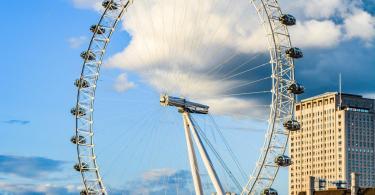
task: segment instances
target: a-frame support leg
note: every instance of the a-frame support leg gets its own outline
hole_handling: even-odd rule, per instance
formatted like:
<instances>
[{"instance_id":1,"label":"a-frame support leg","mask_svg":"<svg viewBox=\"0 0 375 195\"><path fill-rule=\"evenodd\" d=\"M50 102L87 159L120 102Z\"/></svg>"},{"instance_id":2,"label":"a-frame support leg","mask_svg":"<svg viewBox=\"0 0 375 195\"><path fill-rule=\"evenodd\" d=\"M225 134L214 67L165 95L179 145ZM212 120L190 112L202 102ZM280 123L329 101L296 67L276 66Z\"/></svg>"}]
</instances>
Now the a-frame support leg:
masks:
<instances>
[{"instance_id":1,"label":"a-frame support leg","mask_svg":"<svg viewBox=\"0 0 375 195\"><path fill-rule=\"evenodd\" d=\"M224 191L222 186L219 180L216 172L213 166L211 159L210 159L206 150L203 145L202 141L198 134L194 125L191 120L190 115L188 112L184 112L183 114L189 127L190 127L191 133L196 144L199 152L209 176L217 194L218 195L224 195Z\"/></svg>"},{"instance_id":2,"label":"a-frame support leg","mask_svg":"<svg viewBox=\"0 0 375 195\"><path fill-rule=\"evenodd\" d=\"M196 195L203 195L203 193L201 181L199 174L199 168L198 168L196 156L195 151L193 146L193 142L191 137L190 128L188 121L189 114L187 113L183 113L183 119L185 131L185 136L187 145L190 167L192 175L195 192Z\"/></svg>"}]
</instances>

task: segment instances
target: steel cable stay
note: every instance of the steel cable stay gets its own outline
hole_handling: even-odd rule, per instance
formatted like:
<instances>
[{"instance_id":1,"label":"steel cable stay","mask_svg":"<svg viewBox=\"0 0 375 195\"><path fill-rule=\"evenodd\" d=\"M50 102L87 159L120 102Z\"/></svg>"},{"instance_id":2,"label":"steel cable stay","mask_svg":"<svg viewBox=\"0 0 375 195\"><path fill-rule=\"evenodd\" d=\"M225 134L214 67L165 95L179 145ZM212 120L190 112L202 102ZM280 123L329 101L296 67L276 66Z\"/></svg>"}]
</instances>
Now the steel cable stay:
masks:
<instances>
[{"instance_id":1,"label":"steel cable stay","mask_svg":"<svg viewBox=\"0 0 375 195\"><path fill-rule=\"evenodd\" d=\"M155 150L155 148L162 149L160 148L166 144L162 142L161 141L163 136L160 132L161 128L159 125L160 123L158 120L161 120L166 117L160 116L159 119L157 120L150 120L152 121L151 126L150 128L145 127L146 132L148 132L147 134L143 136L143 140L141 144L145 146L141 151L143 151L141 153L137 153L137 151L134 151L134 155L138 157L140 156L142 160L140 161L136 160L136 158L130 156L129 159L138 161L137 162L136 170L147 165L147 167L156 167L154 162L157 162L161 159L156 159L159 157L159 153L163 151L161 150ZM178 192L178 187L182 185L176 184L176 186L169 186L172 188L176 188L175 191ZM121 178L126 177L126 173L127 171L125 168L123 172ZM175 175L173 180L175 181L179 179L179 175ZM165 177L169 178L169 174L165 174L167 175L161 177L167 178ZM144 138L150 137L153 139L146 139ZM130 167L129 167L128 169L134 169ZM158 169L157 169L154 171L158 171ZM164 113L167 114L169 113Z\"/></svg>"},{"instance_id":2,"label":"steel cable stay","mask_svg":"<svg viewBox=\"0 0 375 195\"><path fill-rule=\"evenodd\" d=\"M222 28L224 22L222 22L212 31L213 30L206 32L207 31L202 32L205 33L199 38L197 38L192 41L191 41L189 53L192 54L196 51L202 51L203 56L207 54L206 53L208 49L208 45L207 43L205 47L201 47L203 41L203 37L204 37L206 33L210 33L211 35L209 36L211 41L215 39L213 38L218 31ZM203 11L203 6L200 6L200 7L197 14L195 14L195 20L194 24L198 24L196 25L199 33L200 31L201 33L202 27L206 27L209 23L210 19L211 19L213 14L211 14L206 18L202 20L202 19L199 18ZM191 64L190 63L188 71L186 71L187 76L189 80L193 80L194 78L193 74L197 71L193 69L193 65ZM228 12L229 9L233 9L234 6L228 1L226 6L224 12ZM194 36L190 34L194 33L194 29L190 28L189 30L188 28L189 36ZM214 6L215 7L219 6L217 2ZM205 73L205 77L209 78L210 77L206 74ZM186 84L189 85L189 83Z\"/></svg>"},{"instance_id":3,"label":"steel cable stay","mask_svg":"<svg viewBox=\"0 0 375 195\"><path fill-rule=\"evenodd\" d=\"M207 39L207 43L211 43L216 38L218 33L222 30L223 26L223 24L227 21L222 21L216 29L212 32L211 33L208 40ZM224 5L225 9L222 11L225 13L232 12L234 8L233 3L232 3L229 1L227 1L225 7ZM202 54L204 55L202 56L206 56L209 49L207 44L203 50ZM208 24L212 17L212 13L207 19L206 24ZM214 5L217 9L218 3ZM224 38L227 39L229 35L228 35ZM202 44L203 38L202 41L199 43ZM238 52L234 52L235 55Z\"/></svg>"},{"instance_id":4,"label":"steel cable stay","mask_svg":"<svg viewBox=\"0 0 375 195\"><path fill-rule=\"evenodd\" d=\"M244 82L241 84L240 84L228 89L227 91L233 91L231 90L235 89L251 85L256 84L260 82L265 81L273 78L270 76L266 77L260 79L249 81Z\"/></svg>"},{"instance_id":5,"label":"steel cable stay","mask_svg":"<svg viewBox=\"0 0 375 195\"><path fill-rule=\"evenodd\" d=\"M228 142L225 138L221 129L216 122L211 114L208 114L209 118L214 125L214 129L218 132L220 137L222 140L232 159L235 163L238 169L241 174L241 175L245 180L249 177L246 174L237 157L230 146Z\"/></svg>"},{"instance_id":6,"label":"steel cable stay","mask_svg":"<svg viewBox=\"0 0 375 195\"><path fill-rule=\"evenodd\" d=\"M206 99L215 98L231 97L239 96L243 96L256 95L263 94L272 93L272 91L254 91L250 92L246 92L238 93L217 95L215 96L211 96L205 97Z\"/></svg>"},{"instance_id":7,"label":"steel cable stay","mask_svg":"<svg viewBox=\"0 0 375 195\"><path fill-rule=\"evenodd\" d=\"M210 75L213 73L218 72L222 69L225 64L229 62L237 56L240 54L239 50L234 50L229 57L221 61L224 61L217 65L216 65L212 68L207 71L206 70L206 75ZM211 34L209 39L208 42L209 43L217 36L218 32L220 32L223 26L222 24L226 23L225 22L221 22L219 28L218 28ZM225 7L225 11L226 13L230 12L229 13L233 11L234 7L232 2L228 1L226 6ZM204 49L203 54L206 55L208 51L208 47L207 45ZM224 38L228 40L229 34ZM229 11L228 12L228 7L231 7L231 10ZM246 13L242 13L241 16L242 16ZM255 59L256 57L254 56L253 58ZM211 19L211 14L210 17ZM220 53L219 51L218 53Z\"/></svg>"},{"instance_id":8,"label":"steel cable stay","mask_svg":"<svg viewBox=\"0 0 375 195\"><path fill-rule=\"evenodd\" d=\"M247 60L239 65L235 68L224 75L224 78L227 77L244 66L248 65L251 61L252 62L262 55L264 55L264 53L258 53L248 60Z\"/></svg>"},{"instance_id":9,"label":"steel cable stay","mask_svg":"<svg viewBox=\"0 0 375 195\"><path fill-rule=\"evenodd\" d=\"M116 168L114 168L117 163L118 164L120 165L122 164L118 162L122 156L129 148L129 147L139 145L144 145L142 142L147 143L144 138L149 136L146 135L152 135L148 131L149 129L154 130L151 128L140 128L142 127L146 127L150 125L152 123L154 124L155 119L156 118L152 117L155 113L157 113L155 109L153 112L149 112L147 117L143 117L142 120L138 121L138 122L133 124L122 133L118 136L117 136L112 140L111 141L109 145L103 147L102 150L97 154L100 155L102 154L100 152L106 152L110 150L109 149L114 147L116 145L114 144L123 143L119 141L123 140L125 139L123 139L126 134L129 134L129 138L131 137L132 139L128 139L126 143L121 146L120 146L118 151L115 151L115 154L112 159L108 160L109 166L110 167L114 167L111 169L105 170L103 173L103 177L105 177L109 174L116 172L118 173L122 171L120 171ZM134 159L134 158L138 151L133 151L130 154L128 159ZM134 130L137 129L137 131ZM140 129L141 131L138 130Z\"/></svg>"},{"instance_id":10,"label":"steel cable stay","mask_svg":"<svg viewBox=\"0 0 375 195\"><path fill-rule=\"evenodd\" d=\"M215 148L208 138L204 132L200 127L194 120L194 118L191 118L192 122L194 126L198 131L198 134L202 137L206 144L207 145L208 145L214 155L219 162L222 167L228 175L235 186L236 186L237 190L241 191L242 190L242 186L233 174L232 172L226 164L225 162ZM212 165L211 165L213 169L216 168Z\"/></svg>"},{"instance_id":11,"label":"steel cable stay","mask_svg":"<svg viewBox=\"0 0 375 195\"><path fill-rule=\"evenodd\" d=\"M251 68L245 70L230 76L228 76L224 78L223 78L219 81L225 81L229 79L231 79L244 74L258 69L265 66L270 64L268 61L267 63L261 64Z\"/></svg>"}]
</instances>

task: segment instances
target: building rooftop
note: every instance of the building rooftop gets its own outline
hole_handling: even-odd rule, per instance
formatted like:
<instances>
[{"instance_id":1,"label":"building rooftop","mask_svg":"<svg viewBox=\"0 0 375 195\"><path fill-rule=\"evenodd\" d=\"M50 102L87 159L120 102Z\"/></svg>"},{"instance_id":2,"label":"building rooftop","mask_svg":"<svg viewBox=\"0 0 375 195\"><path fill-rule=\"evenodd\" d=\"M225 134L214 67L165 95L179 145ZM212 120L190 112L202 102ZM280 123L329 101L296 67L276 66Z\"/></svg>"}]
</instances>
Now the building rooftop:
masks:
<instances>
[{"instance_id":1,"label":"building rooftop","mask_svg":"<svg viewBox=\"0 0 375 195\"><path fill-rule=\"evenodd\" d=\"M338 189L336 190L332 190L320 191L316 191L315 190L314 195L349 195L351 194L351 190L349 189ZM364 195L374 195L375 193L375 188L362 188L364 189L359 189L359 193L357 194Z\"/></svg>"},{"instance_id":2,"label":"building rooftop","mask_svg":"<svg viewBox=\"0 0 375 195\"><path fill-rule=\"evenodd\" d=\"M312 97L301 100L301 102L310 101L316 99L325 97L333 95L337 95L339 93L337 92L327 92L319 95L313 96Z\"/></svg>"},{"instance_id":3,"label":"building rooftop","mask_svg":"<svg viewBox=\"0 0 375 195\"><path fill-rule=\"evenodd\" d=\"M316 99L322 98L334 95L339 95L339 92L328 92L318 95L310 97L311 98L302 99L300 102L310 101ZM343 96L348 96L360 98L363 98L363 96L361 95L352 94L346 93L342 93Z\"/></svg>"}]
</instances>

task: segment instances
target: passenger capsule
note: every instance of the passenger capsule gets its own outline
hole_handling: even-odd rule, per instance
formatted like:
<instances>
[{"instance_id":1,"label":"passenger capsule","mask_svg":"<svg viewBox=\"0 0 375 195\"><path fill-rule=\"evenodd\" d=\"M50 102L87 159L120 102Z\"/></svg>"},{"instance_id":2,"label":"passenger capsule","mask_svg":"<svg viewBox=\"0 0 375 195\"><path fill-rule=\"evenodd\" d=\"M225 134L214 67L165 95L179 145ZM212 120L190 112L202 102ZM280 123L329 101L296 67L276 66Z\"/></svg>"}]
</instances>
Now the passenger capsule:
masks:
<instances>
[{"instance_id":1,"label":"passenger capsule","mask_svg":"<svg viewBox=\"0 0 375 195\"><path fill-rule=\"evenodd\" d=\"M86 144L86 138L83 136L74 136L71 138L71 142L74 144Z\"/></svg>"},{"instance_id":2,"label":"passenger capsule","mask_svg":"<svg viewBox=\"0 0 375 195\"><path fill-rule=\"evenodd\" d=\"M292 26L296 24L296 18L293 16L289 14L286 14L282 15L279 19L279 21L283 24L288 26Z\"/></svg>"},{"instance_id":3,"label":"passenger capsule","mask_svg":"<svg viewBox=\"0 0 375 195\"><path fill-rule=\"evenodd\" d=\"M295 84L290 85L287 90L288 90L288 93L292 94L299 95L304 93L304 87L301 85L297 83L293 83Z\"/></svg>"},{"instance_id":4,"label":"passenger capsule","mask_svg":"<svg viewBox=\"0 0 375 195\"><path fill-rule=\"evenodd\" d=\"M105 29L99 25L93 25L90 27L90 31L97 34L104 34L105 33Z\"/></svg>"},{"instance_id":5,"label":"passenger capsule","mask_svg":"<svg viewBox=\"0 0 375 195\"><path fill-rule=\"evenodd\" d=\"M96 59L96 55L91 51L90 50L82 52L80 56L85 60L87 60L92 61Z\"/></svg>"},{"instance_id":6,"label":"passenger capsule","mask_svg":"<svg viewBox=\"0 0 375 195\"><path fill-rule=\"evenodd\" d=\"M80 195L97 195L100 193L97 193L94 189L88 188L86 189L88 190L82 190L80 193Z\"/></svg>"},{"instance_id":7,"label":"passenger capsule","mask_svg":"<svg viewBox=\"0 0 375 195\"><path fill-rule=\"evenodd\" d=\"M117 10L119 6L118 5L117 3L112 0L107 0L103 2L102 5L103 7L108 9L109 10Z\"/></svg>"},{"instance_id":8,"label":"passenger capsule","mask_svg":"<svg viewBox=\"0 0 375 195\"><path fill-rule=\"evenodd\" d=\"M286 55L291 58L298 59L303 57L303 53L301 49L294 47L295 48L291 48L287 50L286 51Z\"/></svg>"},{"instance_id":9,"label":"passenger capsule","mask_svg":"<svg viewBox=\"0 0 375 195\"><path fill-rule=\"evenodd\" d=\"M89 195L89 192L85 191L87 190L82 190L80 193L80 195Z\"/></svg>"},{"instance_id":10,"label":"passenger capsule","mask_svg":"<svg viewBox=\"0 0 375 195\"><path fill-rule=\"evenodd\" d=\"M76 87L81 88L88 88L90 86L89 82L84 79L80 78L82 79L77 79L74 84Z\"/></svg>"},{"instance_id":11,"label":"passenger capsule","mask_svg":"<svg viewBox=\"0 0 375 195\"><path fill-rule=\"evenodd\" d=\"M285 155L281 155L275 158L275 164L282 167L286 167L291 165L292 163L291 158Z\"/></svg>"},{"instance_id":12,"label":"passenger capsule","mask_svg":"<svg viewBox=\"0 0 375 195\"><path fill-rule=\"evenodd\" d=\"M72 108L71 110L71 114L78 117L81 117L86 115L86 111L82 108L77 108L79 109L75 108Z\"/></svg>"},{"instance_id":13,"label":"passenger capsule","mask_svg":"<svg viewBox=\"0 0 375 195\"><path fill-rule=\"evenodd\" d=\"M290 120L286 121L283 125L287 130L292 131L296 131L300 130L301 127L299 122L295 120Z\"/></svg>"},{"instance_id":14,"label":"passenger capsule","mask_svg":"<svg viewBox=\"0 0 375 195\"><path fill-rule=\"evenodd\" d=\"M83 172L88 171L89 167L89 165L87 163L83 162L79 164L80 163L78 163L74 165L74 169L79 172Z\"/></svg>"},{"instance_id":15,"label":"passenger capsule","mask_svg":"<svg viewBox=\"0 0 375 195\"><path fill-rule=\"evenodd\" d=\"M264 189L261 193L261 195L278 195L278 193L275 189L271 188L266 188L268 189Z\"/></svg>"}]
</instances>

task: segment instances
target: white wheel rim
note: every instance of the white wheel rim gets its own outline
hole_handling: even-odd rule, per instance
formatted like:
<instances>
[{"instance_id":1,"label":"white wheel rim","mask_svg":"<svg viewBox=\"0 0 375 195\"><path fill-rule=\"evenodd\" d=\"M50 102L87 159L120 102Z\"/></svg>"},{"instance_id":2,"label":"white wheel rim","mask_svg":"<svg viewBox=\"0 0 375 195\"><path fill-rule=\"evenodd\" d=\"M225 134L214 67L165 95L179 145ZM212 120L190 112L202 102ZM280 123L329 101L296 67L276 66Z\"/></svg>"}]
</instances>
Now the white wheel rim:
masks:
<instances>
[{"instance_id":1,"label":"white wheel rim","mask_svg":"<svg viewBox=\"0 0 375 195\"><path fill-rule=\"evenodd\" d=\"M256 9L267 36L272 68L272 99L271 110L268 121L268 128L264 144L260 156L249 180L243 188L242 194L259 194L263 189L271 187L280 168L274 164L275 157L285 154L289 135L289 131L285 130L283 126L283 122L294 117L294 113L295 95L289 94L287 89L291 84L295 83L294 72L294 62L292 58L286 56L285 51L292 47L288 30L286 26L279 21L282 12L276 0L250 0ZM106 8L97 25L104 28L106 32L102 34L95 32L91 40L87 51L93 52L96 56L96 60L91 60L85 59L83 65L80 78L86 80L89 84L88 88L79 87L78 90L76 108L83 108L86 112L86 116L76 116L76 137L83 136L87 143L77 143L78 164L87 163L88 169L80 169L83 183L86 190L94 194L107 194L99 169L98 164L96 160L94 140L93 119L96 86L100 73L100 69L107 46L120 20L133 1L131 0L112 0L118 4L118 9L114 10Z\"/></svg>"}]
</instances>

